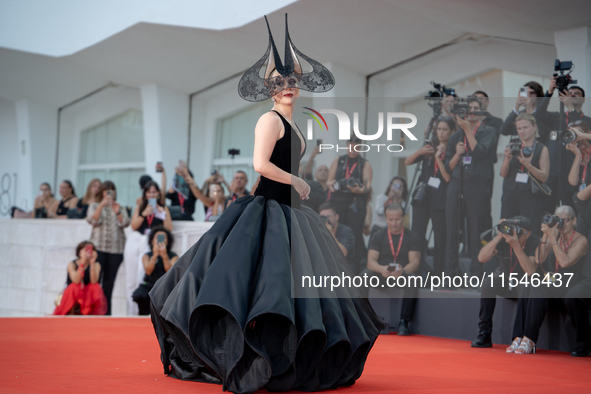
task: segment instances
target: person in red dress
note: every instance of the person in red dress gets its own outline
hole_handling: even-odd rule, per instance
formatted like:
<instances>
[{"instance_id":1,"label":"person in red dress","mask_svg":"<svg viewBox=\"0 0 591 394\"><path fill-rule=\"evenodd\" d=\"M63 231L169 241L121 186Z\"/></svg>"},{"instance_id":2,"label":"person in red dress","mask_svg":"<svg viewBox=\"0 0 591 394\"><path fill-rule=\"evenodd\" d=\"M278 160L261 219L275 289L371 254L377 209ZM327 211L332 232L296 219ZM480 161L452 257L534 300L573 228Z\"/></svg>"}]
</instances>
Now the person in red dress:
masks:
<instances>
[{"instance_id":1,"label":"person in red dress","mask_svg":"<svg viewBox=\"0 0 591 394\"><path fill-rule=\"evenodd\" d=\"M56 307L53 314L56 315L79 314L84 315L105 315L107 311L107 302L101 286L99 282L101 271L101 265L96 260L98 256L93 244L87 241L84 241L77 245L76 252L77 258L69 263L67 269L67 287L64 291L60 303Z\"/></svg>"}]
</instances>

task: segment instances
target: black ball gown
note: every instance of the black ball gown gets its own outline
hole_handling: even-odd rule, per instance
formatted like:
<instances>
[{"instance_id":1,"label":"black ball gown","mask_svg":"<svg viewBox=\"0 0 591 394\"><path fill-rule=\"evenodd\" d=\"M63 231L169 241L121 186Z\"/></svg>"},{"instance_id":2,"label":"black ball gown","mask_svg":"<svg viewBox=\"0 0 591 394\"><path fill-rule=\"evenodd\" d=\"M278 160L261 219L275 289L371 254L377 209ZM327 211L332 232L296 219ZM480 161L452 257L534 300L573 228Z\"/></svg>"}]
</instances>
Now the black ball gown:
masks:
<instances>
[{"instance_id":1,"label":"black ball gown","mask_svg":"<svg viewBox=\"0 0 591 394\"><path fill-rule=\"evenodd\" d=\"M336 293L320 288L298 288L301 275L342 275L347 269L346 259L318 215L308 208L299 204L299 196L292 187L262 177L255 195L242 197L230 205L207 233L202 236L155 285L151 292L151 317L161 349L161 360L166 374L181 379L223 384L223 389L238 393L252 392L262 388L272 391L300 390L313 391L353 384L361 374L368 354L383 326L367 300L345 289L338 289ZM276 144L269 161L297 176L302 145L298 134L282 116L286 133Z\"/></svg>"}]
</instances>

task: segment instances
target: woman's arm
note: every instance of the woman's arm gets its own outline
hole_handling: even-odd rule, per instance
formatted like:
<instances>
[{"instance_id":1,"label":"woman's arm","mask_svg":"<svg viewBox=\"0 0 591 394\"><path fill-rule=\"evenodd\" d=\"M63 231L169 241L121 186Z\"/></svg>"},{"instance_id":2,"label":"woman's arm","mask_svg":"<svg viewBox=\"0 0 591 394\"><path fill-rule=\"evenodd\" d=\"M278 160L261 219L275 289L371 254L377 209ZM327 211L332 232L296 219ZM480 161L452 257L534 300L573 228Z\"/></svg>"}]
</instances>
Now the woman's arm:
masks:
<instances>
[{"instance_id":1,"label":"woman's arm","mask_svg":"<svg viewBox=\"0 0 591 394\"><path fill-rule=\"evenodd\" d=\"M506 147L504 151L504 156L503 161L501 165L500 175L502 178L506 178L509 173L510 167L510 162L512 158L511 151L509 147Z\"/></svg>"},{"instance_id":2,"label":"woman's arm","mask_svg":"<svg viewBox=\"0 0 591 394\"><path fill-rule=\"evenodd\" d=\"M588 242L586 237L580 235L572 244L567 253L565 253L559 245L559 243L554 243L552 246L559 265L563 268L570 267L578 263L582 256L587 253L588 246Z\"/></svg>"},{"instance_id":3,"label":"woman's arm","mask_svg":"<svg viewBox=\"0 0 591 394\"><path fill-rule=\"evenodd\" d=\"M166 230L171 231L173 230L173 225L170 212L168 207L165 206L164 208L166 215L163 225Z\"/></svg>"},{"instance_id":4,"label":"woman's arm","mask_svg":"<svg viewBox=\"0 0 591 394\"><path fill-rule=\"evenodd\" d=\"M263 176L274 181L286 184L292 184L292 175L282 170L274 164L270 162L270 158L276 143L283 135L285 131L279 116L272 112L269 112L261 116L255 128L255 140L253 158L253 164L254 170Z\"/></svg>"},{"instance_id":5,"label":"woman's arm","mask_svg":"<svg viewBox=\"0 0 591 394\"><path fill-rule=\"evenodd\" d=\"M575 155L575 157L568 176L568 180L569 184L573 186L577 186L579 182L579 172L580 166L582 159L582 155L580 151L577 146L570 148L571 144L567 144L567 149L572 150Z\"/></svg>"},{"instance_id":6,"label":"woman's arm","mask_svg":"<svg viewBox=\"0 0 591 394\"><path fill-rule=\"evenodd\" d=\"M335 190L333 186L335 182L336 174L338 163L338 158L339 157L335 158L331 164L329 169L329 173L327 181L327 186L328 184L330 192L335 192Z\"/></svg>"},{"instance_id":7,"label":"woman's arm","mask_svg":"<svg viewBox=\"0 0 591 394\"><path fill-rule=\"evenodd\" d=\"M140 205L136 205L136 207L132 215L131 224L131 229L135 231L139 229L143 222L145 218L145 216L140 216L139 209L140 211Z\"/></svg>"},{"instance_id":8,"label":"woman's arm","mask_svg":"<svg viewBox=\"0 0 591 394\"><path fill-rule=\"evenodd\" d=\"M158 258L158 254L156 250L156 248L154 248L152 257L148 257L150 256L148 254L144 254L142 257L142 262L145 272L147 275L151 275L155 267Z\"/></svg>"},{"instance_id":9,"label":"woman's arm","mask_svg":"<svg viewBox=\"0 0 591 394\"><path fill-rule=\"evenodd\" d=\"M83 268L81 271L81 267L77 269L75 264L73 263L75 262L70 262L68 265L68 269L67 267L69 277L72 283L76 284L80 283L83 277L82 274L84 272Z\"/></svg>"},{"instance_id":10,"label":"woman's arm","mask_svg":"<svg viewBox=\"0 0 591 394\"><path fill-rule=\"evenodd\" d=\"M550 162L548 149L544 146L540 156L539 164L540 168L536 168L531 162L532 156L525 158L520 161L529 171L535 178L541 182L544 182L548 179L550 166Z\"/></svg>"}]
</instances>

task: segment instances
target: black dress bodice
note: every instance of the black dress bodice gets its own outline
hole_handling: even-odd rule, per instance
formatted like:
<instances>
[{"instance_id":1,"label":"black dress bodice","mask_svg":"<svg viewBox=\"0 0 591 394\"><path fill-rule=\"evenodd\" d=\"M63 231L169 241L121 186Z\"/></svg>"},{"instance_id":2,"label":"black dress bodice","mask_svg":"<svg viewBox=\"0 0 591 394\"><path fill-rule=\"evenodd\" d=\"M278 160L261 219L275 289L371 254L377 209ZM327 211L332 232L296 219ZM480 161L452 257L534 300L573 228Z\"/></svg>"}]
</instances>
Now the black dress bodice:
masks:
<instances>
[{"instance_id":1,"label":"black dress bodice","mask_svg":"<svg viewBox=\"0 0 591 394\"><path fill-rule=\"evenodd\" d=\"M292 129L291 125L279 112L275 111L278 114L283 123L285 131L283 137L279 139L276 143L270 158L270 162L274 164L280 169L298 177L299 163L300 165L302 146L298 131ZM291 185L277 182L262 176L261 177L259 184L254 194L257 196L262 196L266 199L273 199L282 204L290 205L294 208L300 208L300 199L299 195Z\"/></svg>"}]
</instances>

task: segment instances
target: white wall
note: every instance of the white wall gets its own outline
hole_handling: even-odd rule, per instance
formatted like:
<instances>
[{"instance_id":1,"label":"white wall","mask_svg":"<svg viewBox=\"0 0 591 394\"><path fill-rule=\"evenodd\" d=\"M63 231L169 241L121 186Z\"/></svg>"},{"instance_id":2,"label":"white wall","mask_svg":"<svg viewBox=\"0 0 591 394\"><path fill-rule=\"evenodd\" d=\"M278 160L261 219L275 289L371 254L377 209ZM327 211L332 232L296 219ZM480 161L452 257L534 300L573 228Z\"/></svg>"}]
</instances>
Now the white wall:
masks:
<instances>
[{"instance_id":1,"label":"white wall","mask_svg":"<svg viewBox=\"0 0 591 394\"><path fill-rule=\"evenodd\" d=\"M75 258L76 245L90 236L91 226L84 220L18 219L19 220L0 219L0 273L0 316L40 316L52 314L55 307L54 301L59 292L65 288L67 264ZM181 223L175 222L175 228L173 232L175 239L173 250L180 256L200 238L213 224L204 222L196 223L185 222ZM115 283L112 299L112 314L118 316L126 316L125 283L125 268L120 266ZM132 232L128 226L126 233Z\"/></svg>"},{"instance_id":2,"label":"white wall","mask_svg":"<svg viewBox=\"0 0 591 394\"><path fill-rule=\"evenodd\" d=\"M10 207L14 205L20 206L24 209L32 209L32 201L29 199L25 200L17 188L19 182L23 182L22 176L19 172L19 151L20 145L18 135L16 115L16 110L14 102L0 98L0 217L8 217Z\"/></svg>"}]
</instances>

